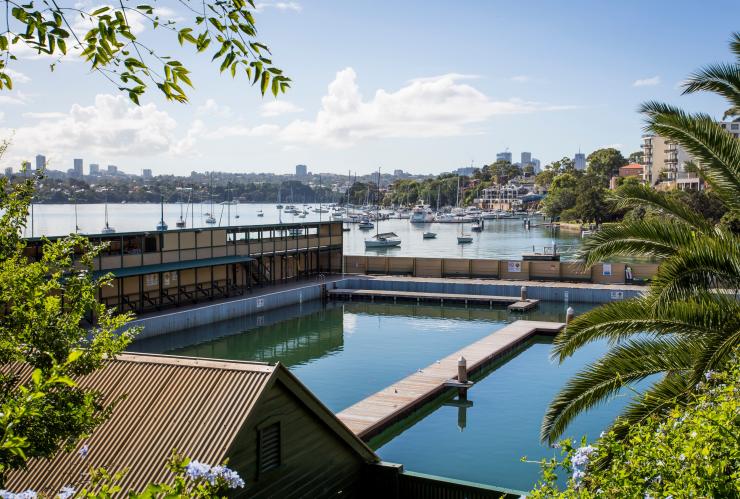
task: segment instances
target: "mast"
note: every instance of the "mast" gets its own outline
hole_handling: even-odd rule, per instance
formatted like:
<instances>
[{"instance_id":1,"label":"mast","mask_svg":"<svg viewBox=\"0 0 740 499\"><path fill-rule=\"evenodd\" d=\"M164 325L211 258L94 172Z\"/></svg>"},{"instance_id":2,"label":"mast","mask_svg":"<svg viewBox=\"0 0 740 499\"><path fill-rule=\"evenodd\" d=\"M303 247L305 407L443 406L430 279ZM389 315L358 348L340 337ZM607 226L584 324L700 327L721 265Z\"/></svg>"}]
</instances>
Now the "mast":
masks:
<instances>
[{"instance_id":1,"label":"mast","mask_svg":"<svg viewBox=\"0 0 740 499\"><path fill-rule=\"evenodd\" d=\"M377 185L376 196L376 239L378 239L379 231L379 220L380 222L379 214L380 192L380 166L378 169Z\"/></svg>"}]
</instances>

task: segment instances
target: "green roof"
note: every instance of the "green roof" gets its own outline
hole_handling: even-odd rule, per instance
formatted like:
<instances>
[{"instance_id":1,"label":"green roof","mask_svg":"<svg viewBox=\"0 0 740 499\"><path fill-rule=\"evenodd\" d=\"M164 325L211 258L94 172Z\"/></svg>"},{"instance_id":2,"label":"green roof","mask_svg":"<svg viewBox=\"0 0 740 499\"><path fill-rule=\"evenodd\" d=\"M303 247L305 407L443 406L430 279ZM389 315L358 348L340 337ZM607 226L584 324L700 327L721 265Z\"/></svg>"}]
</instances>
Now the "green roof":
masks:
<instances>
[{"instance_id":1,"label":"green roof","mask_svg":"<svg viewBox=\"0 0 740 499\"><path fill-rule=\"evenodd\" d=\"M161 272L167 272L186 269L223 265L253 261L254 257L244 256L225 256L205 259L191 260L139 266L104 270L95 272L98 275L110 273L119 278L142 275Z\"/></svg>"}]
</instances>

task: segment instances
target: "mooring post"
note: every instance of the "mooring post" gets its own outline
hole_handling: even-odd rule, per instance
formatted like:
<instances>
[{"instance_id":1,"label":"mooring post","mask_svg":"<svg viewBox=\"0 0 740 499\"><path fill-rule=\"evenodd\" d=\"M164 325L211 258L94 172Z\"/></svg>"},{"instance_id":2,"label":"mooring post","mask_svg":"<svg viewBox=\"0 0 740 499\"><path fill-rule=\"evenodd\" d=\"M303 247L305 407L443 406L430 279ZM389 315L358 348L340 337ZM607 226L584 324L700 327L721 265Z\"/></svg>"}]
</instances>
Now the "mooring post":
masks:
<instances>
[{"instance_id":1,"label":"mooring post","mask_svg":"<svg viewBox=\"0 0 740 499\"><path fill-rule=\"evenodd\" d=\"M458 375L457 379L459 383L468 383L467 361L462 355L458 360ZM462 399L466 399L467 395L467 387L459 387L458 390L459 397Z\"/></svg>"},{"instance_id":2,"label":"mooring post","mask_svg":"<svg viewBox=\"0 0 740 499\"><path fill-rule=\"evenodd\" d=\"M566 312L566 326L571 322L575 315L575 312L573 308L569 306Z\"/></svg>"},{"instance_id":3,"label":"mooring post","mask_svg":"<svg viewBox=\"0 0 740 499\"><path fill-rule=\"evenodd\" d=\"M520 297L521 301L527 301L527 288L526 286L522 286L520 292Z\"/></svg>"}]
</instances>

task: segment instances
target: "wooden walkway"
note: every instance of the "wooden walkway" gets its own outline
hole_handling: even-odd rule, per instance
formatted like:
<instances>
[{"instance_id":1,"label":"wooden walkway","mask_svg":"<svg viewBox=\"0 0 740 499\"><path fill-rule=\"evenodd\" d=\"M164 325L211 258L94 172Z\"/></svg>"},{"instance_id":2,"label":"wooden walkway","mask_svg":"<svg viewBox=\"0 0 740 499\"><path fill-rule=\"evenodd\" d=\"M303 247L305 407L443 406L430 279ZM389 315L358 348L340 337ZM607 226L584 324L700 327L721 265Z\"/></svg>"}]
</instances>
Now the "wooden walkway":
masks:
<instances>
[{"instance_id":1,"label":"wooden walkway","mask_svg":"<svg viewBox=\"0 0 740 499\"><path fill-rule=\"evenodd\" d=\"M554 335L565 326L561 323L519 320L471 344L466 347L372 395L337 414L338 418L357 435L366 441L446 391L445 382L457 378L458 360L462 355L467 361L468 372L470 376L523 343L536 334L547 334Z\"/></svg>"},{"instance_id":2,"label":"wooden walkway","mask_svg":"<svg viewBox=\"0 0 740 499\"><path fill-rule=\"evenodd\" d=\"M507 304L510 311L526 311L537 307L539 300L532 299L524 300L514 296L499 296L476 294L438 293L407 291L397 291L362 289L354 289L338 288L328 290L329 296L343 298L351 300L353 297L373 299L377 298L384 299L422 301L440 301L443 305L445 301L471 303L483 303L491 306L495 304Z\"/></svg>"}]
</instances>

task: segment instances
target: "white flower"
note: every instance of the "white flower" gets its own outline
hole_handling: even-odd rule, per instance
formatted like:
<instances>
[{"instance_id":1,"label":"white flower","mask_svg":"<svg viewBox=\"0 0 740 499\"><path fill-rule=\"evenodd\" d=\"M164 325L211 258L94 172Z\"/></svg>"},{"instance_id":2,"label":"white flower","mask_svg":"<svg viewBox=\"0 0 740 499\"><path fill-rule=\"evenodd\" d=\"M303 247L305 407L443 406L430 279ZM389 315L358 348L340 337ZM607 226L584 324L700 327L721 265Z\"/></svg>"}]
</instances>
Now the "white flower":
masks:
<instances>
[{"instance_id":1,"label":"white flower","mask_svg":"<svg viewBox=\"0 0 740 499\"><path fill-rule=\"evenodd\" d=\"M68 499L72 497L73 497L76 492L76 491L73 487L69 486L65 486L59 491L58 496L59 499Z\"/></svg>"},{"instance_id":2,"label":"white flower","mask_svg":"<svg viewBox=\"0 0 740 499\"><path fill-rule=\"evenodd\" d=\"M185 473L187 477L193 480L203 479L212 485L216 484L219 478L223 480L229 488L241 488L245 486L244 480L239 476L237 472L225 466L218 465L213 467L209 465L192 459L185 467Z\"/></svg>"},{"instance_id":3,"label":"white flower","mask_svg":"<svg viewBox=\"0 0 740 499\"><path fill-rule=\"evenodd\" d=\"M4 489L0 491L0 499L37 499L37 493L31 489L18 493L14 493Z\"/></svg>"},{"instance_id":4,"label":"white flower","mask_svg":"<svg viewBox=\"0 0 740 499\"><path fill-rule=\"evenodd\" d=\"M84 459L86 458L89 452L89 446L86 444L82 446L78 452L81 458Z\"/></svg>"},{"instance_id":5,"label":"white flower","mask_svg":"<svg viewBox=\"0 0 740 499\"><path fill-rule=\"evenodd\" d=\"M187 464L185 468L185 472L188 477L193 480L202 478L207 479L210 477L211 467L208 465L200 462L196 460L192 460Z\"/></svg>"}]
</instances>

